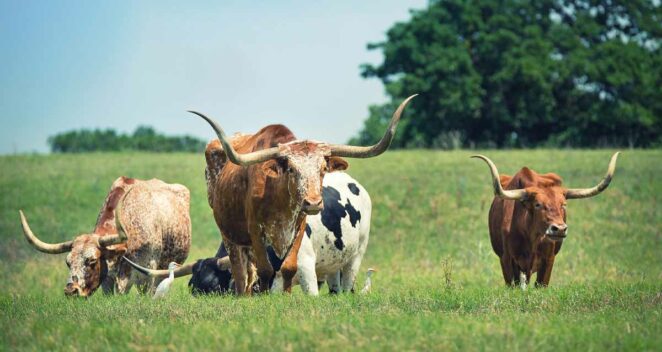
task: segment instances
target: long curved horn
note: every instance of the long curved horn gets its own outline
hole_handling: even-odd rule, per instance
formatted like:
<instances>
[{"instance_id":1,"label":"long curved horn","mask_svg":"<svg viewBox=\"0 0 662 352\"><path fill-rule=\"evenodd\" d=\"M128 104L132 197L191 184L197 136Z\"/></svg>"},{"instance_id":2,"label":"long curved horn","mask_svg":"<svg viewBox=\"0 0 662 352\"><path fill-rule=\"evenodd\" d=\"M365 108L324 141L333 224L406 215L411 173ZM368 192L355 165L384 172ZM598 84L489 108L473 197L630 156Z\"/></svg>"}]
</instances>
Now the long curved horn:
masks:
<instances>
[{"instance_id":1,"label":"long curved horn","mask_svg":"<svg viewBox=\"0 0 662 352\"><path fill-rule=\"evenodd\" d=\"M117 234L112 234L103 236L98 238L99 245L105 247L125 242L129 239L125 231L121 220L122 210L122 206L126 197L134 189L132 188L128 189L117 204L115 211L115 222L116 226Z\"/></svg>"},{"instance_id":2,"label":"long curved horn","mask_svg":"<svg viewBox=\"0 0 662 352\"><path fill-rule=\"evenodd\" d=\"M166 269L150 269L143 267L136 263L130 260L125 256L123 256L123 259L139 272L149 277L163 278L169 276L169 271ZM180 277L190 275L192 274L192 269L195 263L188 263L190 264L183 265L178 268L174 270L174 277Z\"/></svg>"},{"instance_id":3,"label":"long curved horn","mask_svg":"<svg viewBox=\"0 0 662 352\"><path fill-rule=\"evenodd\" d=\"M612 157L611 157L607 172L603 179L595 186L591 188L575 189L567 189L565 195L566 199L578 199L592 197L600 193L606 189L609 185L613 177L615 170L617 159L620 152L615 152Z\"/></svg>"},{"instance_id":4,"label":"long curved horn","mask_svg":"<svg viewBox=\"0 0 662 352\"><path fill-rule=\"evenodd\" d=\"M524 189L504 190L500 182L500 177L497 169L494 163L490 159L483 155L474 155L470 158L478 158L484 160L488 164L491 173L494 191L495 195L503 199L514 200L522 200L526 198L527 194L526 190Z\"/></svg>"},{"instance_id":5,"label":"long curved horn","mask_svg":"<svg viewBox=\"0 0 662 352\"><path fill-rule=\"evenodd\" d=\"M358 158L368 158L380 155L381 154L388 149L395 135L396 129L404 109L411 100L419 94L415 94L405 99L399 106L394 113L387 129L386 130L384 135L379 142L371 146L361 146L339 145L329 145L329 147L333 156Z\"/></svg>"},{"instance_id":6,"label":"long curved horn","mask_svg":"<svg viewBox=\"0 0 662 352\"><path fill-rule=\"evenodd\" d=\"M276 158L280 155L278 147L274 147L249 153L241 154L235 151L231 143L221 127L212 119L199 112L193 111L187 111L199 116L209 123L216 133L223 146L225 152L231 162L238 165L247 166Z\"/></svg>"},{"instance_id":7,"label":"long curved horn","mask_svg":"<svg viewBox=\"0 0 662 352\"><path fill-rule=\"evenodd\" d=\"M54 254L58 254L67 252L71 250L74 241L70 241L54 244L46 243L38 239L36 235L32 231L22 211L23 210L19 210L23 232L26 239L30 244L38 250L45 253Z\"/></svg>"}]
</instances>

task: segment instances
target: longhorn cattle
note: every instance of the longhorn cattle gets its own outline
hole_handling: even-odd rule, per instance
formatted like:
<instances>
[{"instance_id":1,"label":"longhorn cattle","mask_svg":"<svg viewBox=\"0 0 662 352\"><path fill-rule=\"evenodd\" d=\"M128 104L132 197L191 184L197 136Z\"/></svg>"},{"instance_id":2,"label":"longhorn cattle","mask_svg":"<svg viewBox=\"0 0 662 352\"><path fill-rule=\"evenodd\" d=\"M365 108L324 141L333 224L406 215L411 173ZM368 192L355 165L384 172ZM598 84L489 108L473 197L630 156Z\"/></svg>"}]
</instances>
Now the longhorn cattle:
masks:
<instances>
[{"instance_id":1,"label":"longhorn cattle","mask_svg":"<svg viewBox=\"0 0 662 352\"><path fill-rule=\"evenodd\" d=\"M367 147L329 144L307 140L298 140L289 129L282 125L270 125L251 135L238 135L230 140L216 122L200 113L193 112L208 122L219 138L209 143L206 150L208 199L228 251L237 294L249 294L252 279L251 264L255 262L261 291L268 290L274 277L274 270L268 259L266 247L271 244L276 255L282 260L283 289L289 293L297 267L297 257L305 229L306 215L319 213L324 206L322 199L322 179L327 172L346 169L349 164L341 157L367 158L379 155L387 149L392 140L401 115L407 104L414 96L404 100L395 112L383 137L377 144Z\"/></svg>"},{"instance_id":2,"label":"longhorn cattle","mask_svg":"<svg viewBox=\"0 0 662 352\"><path fill-rule=\"evenodd\" d=\"M318 285L325 281L328 283L330 292L353 291L354 282L369 240L371 209L371 201L368 193L359 183L344 172L331 172L324 177L322 194L324 207L320 214L308 216L305 230L297 260L298 271L296 277L304 292L313 295L318 295ZM200 259L193 264L191 272L192 276L188 284L193 294L225 293L229 291L232 277L229 268L228 254L225 247L222 243L214 258ZM271 291L282 291L283 281L279 270L282 262L270 245L267 250L270 263L278 273ZM136 266L137 270L151 276L164 277L168 274L167 270L149 270Z\"/></svg>"},{"instance_id":3,"label":"longhorn cattle","mask_svg":"<svg viewBox=\"0 0 662 352\"><path fill-rule=\"evenodd\" d=\"M606 189L611 181L615 170L618 152L611 157L606 176L595 187L583 189L571 189L563 187L561 177L554 173L540 174L525 167L513 176L499 175L497 168L490 159L482 155L471 156L484 160L490 168L495 196L489 212L489 229L492 247L499 258L504 279L507 285L520 285L525 288L531 277L532 273L536 272L536 286L548 286L550 279L554 261L567 235L566 212L566 200L593 197Z\"/></svg>"},{"instance_id":4,"label":"longhorn cattle","mask_svg":"<svg viewBox=\"0 0 662 352\"><path fill-rule=\"evenodd\" d=\"M189 206L190 196L187 188L178 184L168 184L156 179L146 181L124 177L120 177L114 181L101 209L94 229L91 233L78 235L73 240L56 244L50 244L40 241L32 231L22 210L20 214L23 231L28 242L41 252L52 254L67 253L66 263L69 268L69 274L64 291L65 295L86 297L91 295L101 286L105 294L128 292L133 284L137 284L141 292L153 291L162 278L149 279L140 275L131 275L131 267L121 259L122 254L146 267L155 269L167 267L169 262L183 262L187 259L191 238L191 224L189 216Z\"/></svg>"}]
</instances>

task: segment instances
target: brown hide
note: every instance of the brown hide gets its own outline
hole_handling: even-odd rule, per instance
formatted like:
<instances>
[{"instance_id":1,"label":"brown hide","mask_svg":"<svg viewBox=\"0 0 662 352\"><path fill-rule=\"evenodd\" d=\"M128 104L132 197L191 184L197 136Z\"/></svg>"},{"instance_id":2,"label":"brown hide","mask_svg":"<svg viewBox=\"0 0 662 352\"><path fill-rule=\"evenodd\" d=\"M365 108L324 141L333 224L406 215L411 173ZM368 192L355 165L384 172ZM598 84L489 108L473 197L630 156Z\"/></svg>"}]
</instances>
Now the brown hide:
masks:
<instances>
[{"instance_id":1,"label":"brown hide","mask_svg":"<svg viewBox=\"0 0 662 352\"><path fill-rule=\"evenodd\" d=\"M297 185L288 174L288 158L281 158L267 161L248 166L240 166L228 161L218 140L213 140L206 148L208 198L231 259L236 291L241 294L250 294L251 262L255 260L263 291L268 289L273 278L273 270L267 259L265 244L269 243L277 252L286 254L281 270L285 281L285 288L288 292L291 287L291 280L296 272L296 259L304 230L306 215L301 209L294 196ZM324 155L328 154L325 146L311 141L297 141L291 131L283 125L269 125L252 135L238 135L232 138L232 146L239 153L247 153L274 147L282 148L284 155L293 156ZM344 169L348 164L341 158L327 157L326 162L329 168ZM308 193L321 202L321 181L317 190L309 188ZM324 170L315 170L323 177Z\"/></svg>"},{"instance_id":2,"label":"brown hide","mask_svg":"<svg viewBox=\"0 0 662 352\"><path fill-rule=\"evenodd\" d=\"M229 162L222 152L222 148L218 140L214 140L208 144L206 152L207 160L207 170L215 170L209 174L213 178L209 182L208 194L216 222L226 239L235 245L248 246L252 244L248 235L247 212L254 200L252 194L263 196L255 198L256 202L262 201L270 203L269 208L282 209L269 194L263 195L266 184L266 174L265 167L278 161L269 161L255 165L245 167ZM243 135L232 139L233 147L240 153L245 153L276 146L280 143L286 143L295 139L294 135L283 125L271 125L262 129L253 135ZM247 191L252 186L251 192Z\"/></svg>"},{"instance_id":3,"label":"brown hide","mask_svg":"<svg viewBox=\"0 0 662 352\"><path fill-rule=\"evenodd\" d=\"M495 196L489 212L489 227L491 242L494 251L500 258L504 279L507 285L520 284L520 273L524 273L528 282L533 272L537 272L536 285L548 286L555 256L559 252L565 232L560 233L563 237L554 237L545 233L546 229L553 224L561 226L565 226L566 219L564 189L561 185L563 180L557 175L552 173L541 175L527 168L522 168L518 173L511 177L502 174L500 178L502 187L507 190L526 189L527 197L523 201L513 200L506 200Z\"/></svg>"}]
</instances>

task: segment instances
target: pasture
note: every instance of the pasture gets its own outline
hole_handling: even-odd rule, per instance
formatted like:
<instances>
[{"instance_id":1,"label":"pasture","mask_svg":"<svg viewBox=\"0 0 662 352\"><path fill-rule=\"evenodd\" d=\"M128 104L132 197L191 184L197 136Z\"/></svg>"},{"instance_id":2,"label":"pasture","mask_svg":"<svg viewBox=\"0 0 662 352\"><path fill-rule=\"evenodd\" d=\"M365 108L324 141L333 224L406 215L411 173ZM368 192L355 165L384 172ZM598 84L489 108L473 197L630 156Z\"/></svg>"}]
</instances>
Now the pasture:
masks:
<instances>
[{"instance_id":1,"label":"pasture","mask_svg":"<svg viewBox=\"0 0 662 352\"><path fill-rule=\"evenodd\" d=\"M351 348L365 350L505 350L578 350L659 350L662 345L662 208L659 204L662 191L662 150L622 152L611 187L595 198L568 201L569 236L556 260L550 288L521 290L504 287L497 256L492 251L487 231L487 213L493 196L487 166L480 160L470 159L471 151L391 151L375 159L351 160L348 172L363 184L373 199L373 215L370 242L356 286L361 289L367 267L378 267L371 295L329 295L325 286L317 298L304 296L297 286L292 295L268 295L238 299L230 296L194 298L188 294L186 278L177 280L171 296L157 302L132 292L126 296L105 296L99 291L88 300L66 299L63 294L67 270L63 255L49 255L33 250L22 236L17 210L24 210L36 235L55 243L92 230L100 207L113 180L120 175L182 183L190 189L194 244L188 260L214 255L221 239L207 203L203 154L147 154L135 153L0 157L0 350L101 350L124 349L147 350L240 350L257 349L298 350ZM484 151L497 165L501 174L512 174L525 165L539 172L557 172L569 187L592 187L604 175L612 150L526 150L522 151Z\"/></svg>"}]
</instances>

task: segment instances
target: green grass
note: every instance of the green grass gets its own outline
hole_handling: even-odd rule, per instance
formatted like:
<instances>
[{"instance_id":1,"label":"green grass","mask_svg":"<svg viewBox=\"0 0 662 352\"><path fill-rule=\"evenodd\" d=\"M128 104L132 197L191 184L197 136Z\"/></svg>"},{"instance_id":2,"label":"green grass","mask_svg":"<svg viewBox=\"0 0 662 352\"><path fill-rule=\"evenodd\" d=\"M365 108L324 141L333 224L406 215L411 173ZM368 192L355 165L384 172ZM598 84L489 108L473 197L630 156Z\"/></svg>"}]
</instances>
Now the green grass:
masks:
<instances>
[{"instance_id":1,"label":"green grass","mask_svg":"<svg viewBox=\"0 0 662 352\"><path fill-rule=\"evenodd\" d=\"M492 252L487 231L487 213L492 198L488 170L482 161L467 158L471 152L395 151L375 159L350 160L350 173L368 189L373 199L373 219L370 243L363 265L380 269L374 278L372 295L350 295L305 297L297 287L292 295L271 295L240 299L232 297L191 298L184 279L177 281L173 294L160 302L135 294L105 297L99 292L87 300L65 299L62 292L67 273L63 255L47 255L33 250L22 237L17 211L24 209L34 231L44 240L61 241L91 230L110 183L119 175L158 179L185 184L192 192L193 247L189 259L212 256L221 240L206 199L203 155L185 154L103 154L0 157L0 350L141 349L153 350L318 349L416 350L425 349L484 350L584 350L661 350L662 339L662 207L658 205L662 191L662 151L626 151L621 155L611 187L593 199L571 201L568 208L569 236L556 261L550 288L523 291L504 287L497 258ZM511 174L525 165L541 172L557 171L571 188L593 185L603 176L612 151L531 150L527 151L486 151L504 174ZM359 276L357 286L363 283L364 275Z\"/></svg>"}]
</instances>

